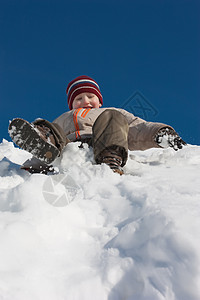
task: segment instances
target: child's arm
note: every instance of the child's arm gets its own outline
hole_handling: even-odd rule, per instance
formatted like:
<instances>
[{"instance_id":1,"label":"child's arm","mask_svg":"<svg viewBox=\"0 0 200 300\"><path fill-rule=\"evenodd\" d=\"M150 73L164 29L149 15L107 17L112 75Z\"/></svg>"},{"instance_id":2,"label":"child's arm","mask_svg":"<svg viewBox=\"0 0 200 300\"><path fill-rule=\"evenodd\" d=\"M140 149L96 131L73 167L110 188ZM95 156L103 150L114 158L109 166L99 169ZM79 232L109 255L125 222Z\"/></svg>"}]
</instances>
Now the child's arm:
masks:
<instances>
[{"instance_id":1,"label":"child's arm","mask_svg":"<svg viewBox=\"0 0 200 300\"><path fill-rule=\"evenodd\" d=\"M148 122L138 117L136 117L132 114L122 109L121 111L127 119L129 126L128 142L129 146L129 150L145 150L151 148L168 147L172 147L176 150L181 149L183 145L187 144L182 140L171 126L162 123L152 122ZM164 135L163 129L167 130L165 129L168 128L169 135Z\"/></svg>"}]
</instances>

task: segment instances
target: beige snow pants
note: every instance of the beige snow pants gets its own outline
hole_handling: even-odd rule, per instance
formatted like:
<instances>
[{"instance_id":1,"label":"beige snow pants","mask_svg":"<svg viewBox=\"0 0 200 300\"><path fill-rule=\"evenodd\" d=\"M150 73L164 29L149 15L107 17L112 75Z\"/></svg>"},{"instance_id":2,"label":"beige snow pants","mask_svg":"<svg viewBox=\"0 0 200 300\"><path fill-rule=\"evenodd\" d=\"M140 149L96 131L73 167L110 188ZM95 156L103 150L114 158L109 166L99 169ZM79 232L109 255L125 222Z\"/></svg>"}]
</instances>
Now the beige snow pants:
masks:
<instances>
[{"instance_id":1,"label":"beige snow pants","mask_svg":"<svg viewBox=\"0 0 200 300\"><path fill-rule=\"evenodd\" d=\"M84 142L86 142L93 147L95 161L98 162L98 158L102 151L106 148L116 146L120 149L122 156L123 161L122 165L126 165L125 164L127 160L128 150L128 133L129 127L126 119L123 114L116 110L107 109L98 117L93 125L92 131L92 135L91 139L81 140ZM60 151L61 152L66 145L70 142L67 138L62 128L58 124L52 123L43 119L39 119L33 122L41 132L44 131L44 137L45 135L45 131L49 129L52 135L50 139L53 144L55 144Z\"/></svg>"}]
</instances>

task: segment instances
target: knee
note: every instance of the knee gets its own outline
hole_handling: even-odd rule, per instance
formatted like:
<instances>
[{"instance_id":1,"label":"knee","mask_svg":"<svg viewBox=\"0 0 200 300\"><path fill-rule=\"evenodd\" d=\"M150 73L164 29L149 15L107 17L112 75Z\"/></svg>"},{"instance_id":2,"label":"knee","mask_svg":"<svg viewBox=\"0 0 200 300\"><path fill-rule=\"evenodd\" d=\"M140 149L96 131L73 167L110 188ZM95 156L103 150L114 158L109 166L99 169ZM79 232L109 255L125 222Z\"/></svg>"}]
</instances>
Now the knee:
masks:
<instances>
[{"instance_id":1,"label":"knee","mask_svg":"<svg viewBox=\"0 0 200 300\"><path fill-rule=\"evenodd\" d=\"M113 109L106 109L99 117L99 118L103 118L107 120L112 120L110 119L119 120L124 123L127 123L127 121L125 117L122 113L117 110Z\"/></svg>"}]
</instances>

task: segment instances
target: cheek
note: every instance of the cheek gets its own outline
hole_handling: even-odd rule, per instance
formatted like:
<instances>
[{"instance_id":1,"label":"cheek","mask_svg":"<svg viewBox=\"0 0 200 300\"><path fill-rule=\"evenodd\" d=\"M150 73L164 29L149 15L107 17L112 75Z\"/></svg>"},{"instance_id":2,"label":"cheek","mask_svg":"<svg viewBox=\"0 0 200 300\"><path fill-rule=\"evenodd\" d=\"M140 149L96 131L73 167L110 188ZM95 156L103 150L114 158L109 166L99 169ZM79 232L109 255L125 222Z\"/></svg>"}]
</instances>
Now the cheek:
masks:
<instances>
[{"instance_id":1,"label":"cheek","mask_svg":"<svg viewBox=\"0 0 200 300\"><path fill-rule=\"evenodd\" d=\"M75 103L72 103L72 109L75 109Z\"/></svg>"},{"instance_id":2,"label":"cheek","mask_svg":"<svg viewBox=\"0 0 200 300\"><path fill-rule=\"evenodd\" d=\"M93 104L93 105L95 108L99 108L100 106L99 99L94 99Z\"/></svg>"},{"instance_id":3,"label":"cheek","mask_svg":"<svg viewBox=\"0 0 200 300\"><path fill-rule=\"evenodd\" d=\"M74 109L79 108L80 103L78 102L73 102L72 107Z\"/></svg>"}]
</instances>

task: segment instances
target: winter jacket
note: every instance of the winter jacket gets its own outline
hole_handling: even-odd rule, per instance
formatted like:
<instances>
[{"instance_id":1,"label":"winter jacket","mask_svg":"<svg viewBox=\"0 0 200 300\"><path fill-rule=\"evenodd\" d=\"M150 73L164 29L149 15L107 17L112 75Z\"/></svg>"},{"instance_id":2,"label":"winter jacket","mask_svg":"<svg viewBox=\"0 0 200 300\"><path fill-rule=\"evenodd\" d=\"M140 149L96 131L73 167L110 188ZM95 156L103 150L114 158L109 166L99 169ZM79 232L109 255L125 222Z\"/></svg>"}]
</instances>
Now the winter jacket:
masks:
<instances>
[{"instance_id":1,"label":"winter jacket","mask_svg":"<svg viewBox=\"0 0 200 300\"><path fill-rule=\"evenodd\" d=\"M92 127L95 121L100 114L108 108L80 108L78 109L74 109L64 113L52 122L59 125L63 129L66 136L70 141L75 142L73 141L83 140L92 136ZM148 122L140 118L133 115L125 110L116 108L109 108L110 109L117 110L122 113L125 117L127 121L129 126L128 141L128 146L129 150L143 150L159 146L155 141L155 136L157 132L161 129L165 127L173 128L167 125L162 123Z\"/></svg>"}]
</instances>

